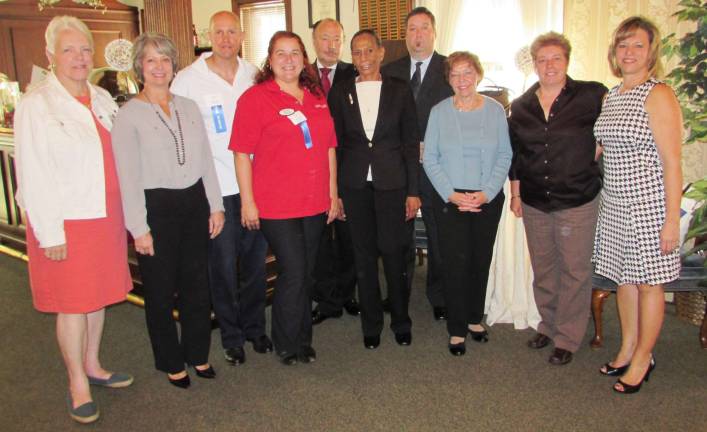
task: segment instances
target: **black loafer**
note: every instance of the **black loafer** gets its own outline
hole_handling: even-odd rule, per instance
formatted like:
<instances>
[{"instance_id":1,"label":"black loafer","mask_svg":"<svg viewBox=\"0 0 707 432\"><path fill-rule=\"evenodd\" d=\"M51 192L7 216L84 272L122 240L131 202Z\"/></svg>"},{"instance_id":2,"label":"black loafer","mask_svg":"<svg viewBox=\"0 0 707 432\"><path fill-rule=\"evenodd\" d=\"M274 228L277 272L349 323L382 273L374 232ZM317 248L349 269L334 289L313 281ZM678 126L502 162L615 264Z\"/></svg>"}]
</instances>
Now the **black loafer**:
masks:
<instances>
[{"instance_id":1,"label":"black loafer","mask_svg":"<svg viewBox=\"0 0 707 432\"><path fill-rule=\"evenodd\" d=\"M539 349L543 348L549 344L551 340L549 337L541 333L538 333L526 343L528 347L534 349Z\"/></svg>"},{"instance_id":2,"label":"black loafer","mask_svg":"<svg viewBox=\"0 0 707 432\"><path fill-rule=\"evenodd\" d=\"M305 363L311 363L316 361L316 351L310 346L303 346L298 353L297 356L298 361Z\"/></svg>"},{"instance_id":3,"label":"black loafer","mask_svg":"<svg viewBox=\"0 0 707 432\"><path fill-rule=\"evenodd\" d=\"M454 356L461 356L465 355L466 351L466 349L465 342L459 342L461 343L454 344L450 343L448 344L449 352Z\"/></svg>"},{"instance_id":4,"label":"black loafer","mask_svg":"<svg viewBox=\"0 0 707 432\"><path fill-rule=\"evenodd\" d=\"M363 343L366 349L376 349L380 344L380 336L378 335L376 336L364 336L364 340Z\"/></svg>"},{"instance_id":5,"label":"black loafer","mask_svg":"<svg viewBox=\"0 0 707 432\"><path fill-rule=\"evenodd\" d=\"M272 352L273 348L273 345L271 341L268 336L263 334L255 338L247 338L246 340L252 343L254 351L261 354Z\"/></svg>"},{"instance_id":6,"label":"black loafer","mask_svg":"<svg viewBox=\"0 0 707 432\"><path fill-rule=\"evenodd\" d=\"M290 366L296 365L298 361L298 357L296 353L283 353L279 355L281 356L280 360L283 365Z\"/></svg>"},{"instance_id":7,"label":"black loafer","mask_svg":"<svg viewBox=\"0 0 707 432\"><path fill-rule=\"evenodd\" d=\"M342 310L332 314L326 314L322 313L319 309L315 309L312 313L312 324L315 325L319 324L330 318L340 318L343 314Z\"/></svg>"},{"instance_id":8,"label":"black loafer","mask_svg":"<svg viewBox=\"0 0 707 432\"><path fill-rule=\"evenodd\" d=\"M355 316L359 316L360 314L360 307L358 302L354 299L353 299L345 303L343 307L346 312L350 315Z\"/></svg>"},{"instance_id":9,"label":"black loafer","mask_svg":"<svg viewBox=\"0 0 707 432\"><path fill-rule=\"evenodd\" d=\"M197 376L201 378L209 379L213 379L216 377L216 373L214 369L210 364L209 367L205 369L199 369L195 367L194 368L195 371Z\"/></svg>"},{"instance_id":10,"label":"black loafer","mask_svg":"<svg viewBox=\"0 0 707 432\"><path fill-rule=\"evenodd\" d=\"M233 348L228 348L224 350L224 357L227 362L233 365L239 365L245 363L246 359L245 354L243 347L235 347Z\"/></svg>"},{"instance_id":11,"label":"black loafer","mask_svg":"<svg viewBox=\"0 0 707 432\"><path fill-rule=\"evenodd\" d=\"M559 348L555 348L552 355L548 358L549 363L556 365L564 365L568 363L572 360L572 352Z\"/></svg>"},{"instance_id":12,"label":"black loafer","mask_svg":"<svg viewBox=\"0 0 707 432\"><path fill-rule=\"evenodd\" d=\"M398 344L402 346L408 346L410 345L412 340L412 336L410 332L406 332L404 333L396 333L395 335L395 339Z\"/></svg>"}]
</instances>

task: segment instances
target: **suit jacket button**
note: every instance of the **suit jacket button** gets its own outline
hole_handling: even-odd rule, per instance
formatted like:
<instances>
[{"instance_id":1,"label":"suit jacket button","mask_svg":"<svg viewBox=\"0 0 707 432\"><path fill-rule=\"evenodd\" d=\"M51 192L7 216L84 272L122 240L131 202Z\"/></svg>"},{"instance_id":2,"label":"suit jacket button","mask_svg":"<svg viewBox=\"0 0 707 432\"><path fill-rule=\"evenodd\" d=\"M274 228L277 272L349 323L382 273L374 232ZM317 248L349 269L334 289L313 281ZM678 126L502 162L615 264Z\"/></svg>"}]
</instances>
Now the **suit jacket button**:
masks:
<instances>
[{"instance_id":1,"label":"suit jacket button","mask_svg":"<svg viewBox=\"0 0 707 432\"><path fill-rule=\"evenodd\" d=\"M369 148L372 148L373 147L373 143L371 142L369 142L368 145Z\"/></svg>"}]
</instances>

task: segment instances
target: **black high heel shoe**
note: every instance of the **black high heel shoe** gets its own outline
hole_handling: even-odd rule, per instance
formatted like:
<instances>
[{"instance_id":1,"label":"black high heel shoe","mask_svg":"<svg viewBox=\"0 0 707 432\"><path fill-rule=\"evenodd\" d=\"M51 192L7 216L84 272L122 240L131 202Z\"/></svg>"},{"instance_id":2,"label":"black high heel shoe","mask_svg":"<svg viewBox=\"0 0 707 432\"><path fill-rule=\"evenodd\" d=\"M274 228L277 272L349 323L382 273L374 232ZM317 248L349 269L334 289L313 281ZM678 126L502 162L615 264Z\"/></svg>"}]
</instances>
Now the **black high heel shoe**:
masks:
<instances>
[{"instance_id":1,"label":"black high heel shoe","mask_svg":"<svg viewBox=\"0 0 707 432\"><path fill-rule=\"evenodd\" d=\"M472 339L476 342L483 343L485 343L489 341L489 337L488 331L484 329L484 330L479 332L469 329L468 330L469 334L470 334Z\"/></svg>"},{"instance_id":2,"label":"black high heel shoe","mask_svg":"<svg viewBox=\"0 0 707 432\"><path fill-rule=\"evenodd\" d=\"M172 378L168 376L169 383L175 386L183 389L187 389L190 385L190 378L188 374L184 374L186 375L180 378Z\"/></svg>"},{"instance_id":3,"label":"black high heel shoe","mask_svg":"<svg viewBox=\"0 0 707 432\"><path fill-rule=\"evenodd\" d=\"M211 365L209 365L209 367L205 369L199 369L194 366L194 369L198 377L208 379L213 379L217 376L216 375L215 371Z\"/></svg>"},{"instance_id":4,"label":"black high heel shoe","mask_svg":"<svg viewBox=\"0 0 707 432\"><path fill-rule=\"evenodd\" d=\"M465 341L463 341L458 343L454 344L450 342L448 344L448 348L450 353L454 356L461 356L465 355L466 351Z\"/></svg>"},{"instance_id":5,"label":"black high heel shoe","mask_svg":"<svg viewBox=\"0 0 707 432\"><path fill-rule=\"evenodd\" d=\"M599 370L600 374L608 376L622 376L628 369L631 363L627 363L626 365L618 367L610 366L610 362L606 362Z\"/></svg>"},{"instance_id":6,"label":"black high heel shoe","mask_svg":"<svg viewBox=\"0 0 707 432\"><path fill-rule=\"evenodd\" d=\"M630 394L637 393L640 389L643 383L644 382L648 382L651 372L655 369L656 365L655 359L652 357L647 371L642 379L638 384L634 385L630 385L624 382L619 378L612 388L616 392L622 394ZM615 384L620 384L623 388L623 390L618 390Z\"/></svg>"}]
</instances>

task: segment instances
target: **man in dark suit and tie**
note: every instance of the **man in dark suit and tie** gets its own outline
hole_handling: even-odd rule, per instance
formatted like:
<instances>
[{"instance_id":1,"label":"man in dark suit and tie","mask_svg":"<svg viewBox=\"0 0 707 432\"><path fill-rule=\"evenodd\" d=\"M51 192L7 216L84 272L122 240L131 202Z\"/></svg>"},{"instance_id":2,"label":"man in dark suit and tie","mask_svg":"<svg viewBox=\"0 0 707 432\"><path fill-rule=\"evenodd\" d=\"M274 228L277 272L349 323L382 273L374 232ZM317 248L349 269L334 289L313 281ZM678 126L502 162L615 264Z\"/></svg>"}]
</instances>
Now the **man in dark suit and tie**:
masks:
<instances>
[{"instance_id":1,"label":"man in dark suit and tie","mask_svg":"<svg viewBox=\"0 0 707 432\"><path fill-rule=\"evenodd\" d=\"M312 298L319 303L312 311L312 322L316 325L329 318L337 318L342 316L342 308L355 317L361 313L355 297L356 279L352 241L347 222L337 220L327 226L321 240L314 274L316 281ZM352 78L356 75L353 65L340 60L344 38L343 26L336 20L325 18L314 24L312 36L317 58L312 65L315 69L327 96L332 86Z\"/></svg>"},{"instance_id":2,"label":"man in dark suit and tie","mask_svg":"<svg viewBox=\"0 0 707 432\"><path fill-rule=\"evenodd\" d=\"M382 75L398 78L410 84L413 94L417 111L420 136L423 140L431 108L454 93L446 80L444 70L445 57L434 51L436 33L434 16L426 7L417 7L406 16L406 44L409 55L392 62L382 68ZM432 306L435 320L445 320L447 315L442 288L443 283L436 222L432 211L432 199L436 193L424 170L419 168L419 187L422 204L422 215L428 239L428 264L426 286L426 294ZM415 262L413 230L410 235L413 243L407 263L408 289L411 289ZM420 155L424 143L421 142Z\"/></svg>"},{"instance_id":3,"label":"man in dark suit and tie","mask_svg":"<svg viewBox=\"0 0 707 432\"><path fill-rule=\"evenodd\" d=\"M406 258L409 247L409 228L420 205L418 196L419 142L416 111L412 94L406 82L390 77L381 77L380 66L385 51L379 38L373 30L361 30L354 35L351 42L352 58L360 76L340 83L333 87L328 99L337 135L337 178L344 211L352 234L365 347L372 350L378 347L384 322L381 294L378 284L378 257L382 258L390 301L391 317L391 328L399 345L410 345L412 340L411 328L412 322L408 313L409 293L406 277Z\"/></svg>"}]
</instances>

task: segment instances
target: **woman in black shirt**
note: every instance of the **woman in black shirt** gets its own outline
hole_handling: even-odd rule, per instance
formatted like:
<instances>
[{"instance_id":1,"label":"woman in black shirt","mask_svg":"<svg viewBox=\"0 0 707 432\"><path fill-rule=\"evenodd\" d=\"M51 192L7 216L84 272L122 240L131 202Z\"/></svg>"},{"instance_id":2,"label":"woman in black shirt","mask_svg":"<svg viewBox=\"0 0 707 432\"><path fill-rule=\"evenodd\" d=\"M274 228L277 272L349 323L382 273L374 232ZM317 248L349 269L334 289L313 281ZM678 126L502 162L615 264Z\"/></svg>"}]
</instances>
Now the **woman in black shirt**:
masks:
<instances>
[{"instance_id":1,"label":"woman in black shirt","mask_svg":"<svg viewBox=\"0 0 707 432\"><path fill-rule=\"evenodd\" d=\"M566 75L571 49L569 42L563 35L551 32L537 37L531 46L531 54L539 81L512 103L509 127L514 156L510 172L511 186L511 209L517 217L523 217L534 276L533 288L535 299L541 318L536 335L527 343L530 348L541 349L553 341L555 349L548 361L558 366L569 362L583 339L589 315L591 296L591 258L601 181L596 160L600 152L593 135L593 126L600 112L602 100L607 90L601 83L576 81Z\"/></svg>"}]
</instances>

